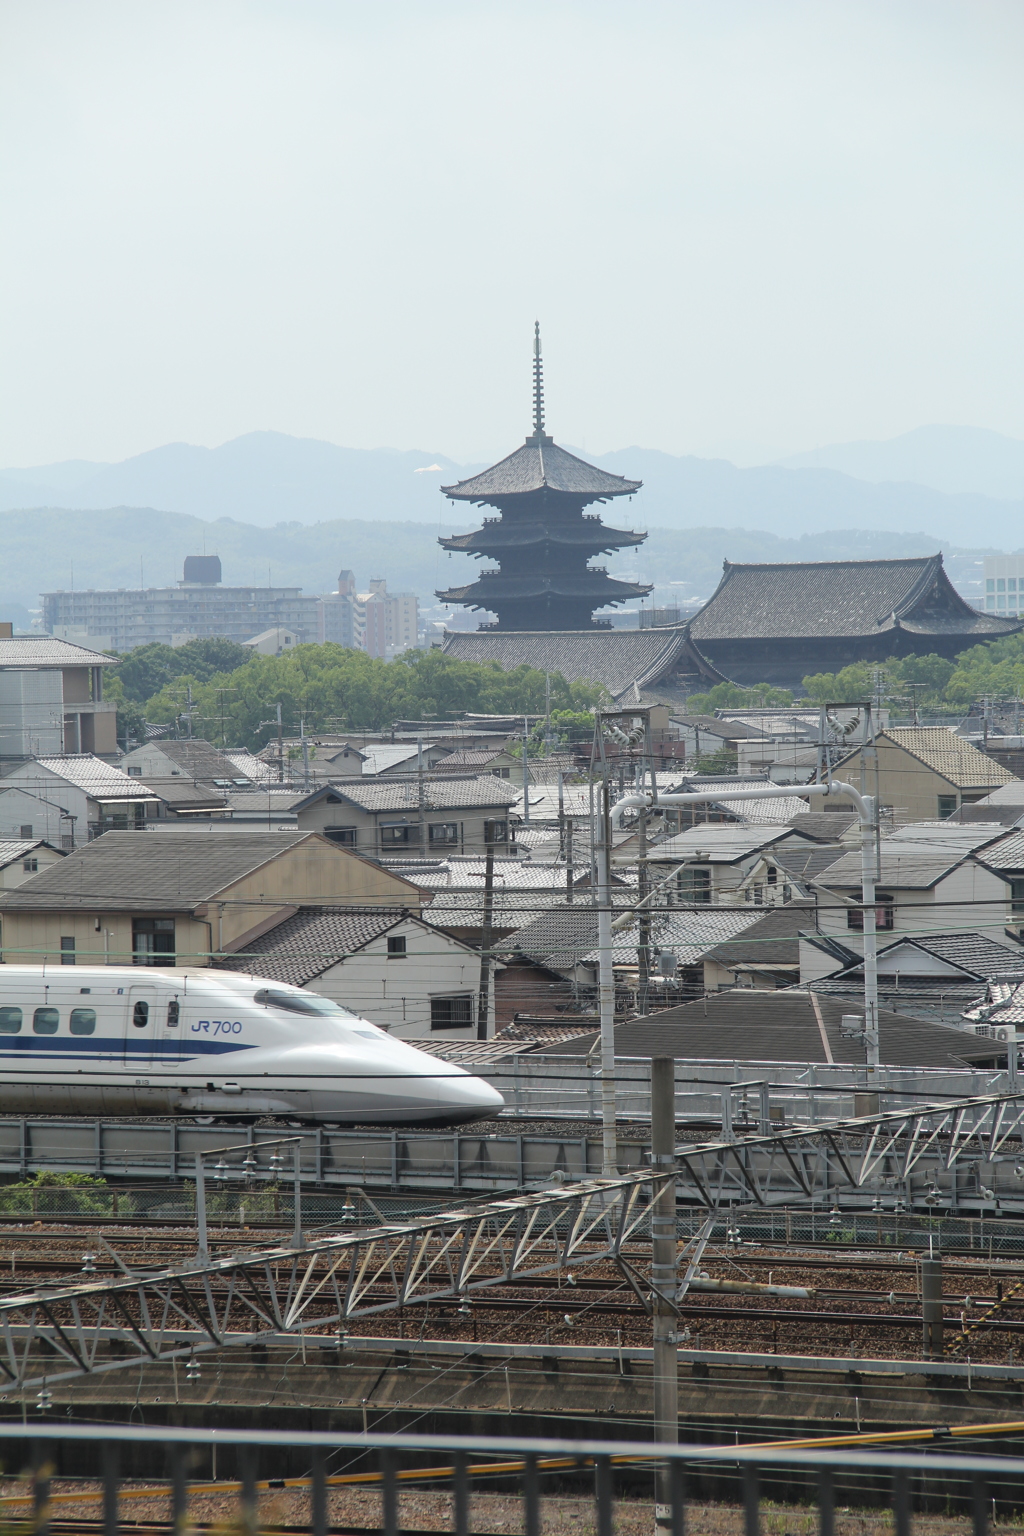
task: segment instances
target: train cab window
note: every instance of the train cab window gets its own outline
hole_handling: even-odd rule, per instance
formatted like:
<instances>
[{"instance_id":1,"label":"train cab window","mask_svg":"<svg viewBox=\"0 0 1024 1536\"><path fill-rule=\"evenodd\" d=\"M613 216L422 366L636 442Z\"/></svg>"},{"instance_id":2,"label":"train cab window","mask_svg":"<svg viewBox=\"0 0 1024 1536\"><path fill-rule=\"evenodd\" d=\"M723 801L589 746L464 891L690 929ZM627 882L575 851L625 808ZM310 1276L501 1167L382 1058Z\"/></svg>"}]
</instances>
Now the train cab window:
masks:
<instances>
[{"instance_id":1,"label":"train cab window","mask_svg":"<svg viewBox=\"0 0 1024 1536\"><path fill-rule=\"evenodd\" d=\"M13 1034L21 1031L23 1016L21 1007L3 1006L0 1009L0 1033L7 1034Z\"/></svg>"},{"instance_id":2,"label":"train cab window","mask_svg":"<svg viewBox=\"0 0 1024 1536\"><path fill-rule=\"evenodd\" d=\"M329 1017L341 1015L347 1017L353 1017L351 1010L331 1000L315 994L283 992L270 989L260 989L254 995L253 1000L255 1004L309 1016Z\"/></svg>"},{"instance_id":3,"label":"train cab window","mask_svg":"<svg viewBox=\"0 0 1024 1536\"><path fill-rule=\"evenodd\" d=\"M71 1009L69 1024L71 1035L91 1035L95 1032L97 1015L95 1009L79 1007Z\"/></svg>"},{"instance_id":4,"label":"train cab window","mask_svg":"<svg viewBox=\"0 0 1024 1536\"><path fill-rule=\"evenodd\" d=\"M48 1007L41 1007L34 1010L33 1019L33 1031L40 1035L51 1035L57 1033L59 1022L59 1009Z\"/></svg>"},{"instance_id":5,"label":"train cab window","mask_svg":"<svg viewBox=\"0 0 1024 1536\"><path fill-rule=\"evenodd\" d=\"M180 1005L178 1000L173 1000L168 1003L167 1016L167 1027L175 1027L179 1024L180 1018Z\"/></svg>"},{"instance_id":6,"label":"train cab window","mask_svg":"<svg viewBox=\"0 0 1024 1536\"><path fill-rule=\"evenodd\" d=\"M147 1001L139 1000L135 1002L133 1009L132 1022L135 1027L140 1028L146 1027L149 1021L149 1005Z\"/></svg>"}]
</instances>

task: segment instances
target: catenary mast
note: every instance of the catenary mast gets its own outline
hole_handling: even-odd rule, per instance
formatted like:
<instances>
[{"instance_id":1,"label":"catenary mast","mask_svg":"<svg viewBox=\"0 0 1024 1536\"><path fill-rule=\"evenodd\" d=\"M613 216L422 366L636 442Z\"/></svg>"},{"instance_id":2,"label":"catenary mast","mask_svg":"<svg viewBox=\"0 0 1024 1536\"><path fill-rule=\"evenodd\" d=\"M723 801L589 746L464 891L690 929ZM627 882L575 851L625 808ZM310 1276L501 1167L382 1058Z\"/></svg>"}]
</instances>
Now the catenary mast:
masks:
<instances>
[{"instance_id":1,"label":"catenary mast","mask_svg":"<svg viewBox=\"0 0 1024 1536\"><path fill-rule=\"evenodd\" d=\"M495 612L499 631L562 631L611 627L592 618L595 609L646 595L651 586L612 579L604 568L588 564L594 556L641 544L647 534L605 527L599 515L585 512L587 505L619 496L631 496L642 484L602 471L557 446L545 430L542 360L539 323L535 325L533 375L533 430L519 449L481 474L442 489L450 499L495 507L500 516L485 518L482 529L438 540L443 548L495 561L473 582L436 593L444 602Z\"/></svg>"}]
</instances>

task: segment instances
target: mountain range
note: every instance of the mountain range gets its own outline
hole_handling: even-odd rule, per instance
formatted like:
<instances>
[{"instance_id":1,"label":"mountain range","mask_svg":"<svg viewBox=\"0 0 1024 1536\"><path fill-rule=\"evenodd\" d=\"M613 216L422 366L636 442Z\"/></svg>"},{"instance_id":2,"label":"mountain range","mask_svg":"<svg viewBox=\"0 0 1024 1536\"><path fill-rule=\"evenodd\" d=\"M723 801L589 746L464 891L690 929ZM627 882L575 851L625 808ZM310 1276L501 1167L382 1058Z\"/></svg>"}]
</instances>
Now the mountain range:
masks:
<instances>
[{"instance_id":1,"label":"mountain range","mask_svg":"<svg viewBox=\"0 0 1024 1536\"><path fill-rule=\"evenodd\" d=\"M673 455L635 446L590 458L601 467L645 482L629 504L618 504L609 522L667 529L734 527L793 537L850 529L925 533L937 539L1012 549L1020 543L1024 503L1024 477L1014 499L982 492L978 485L1016 486L1012 464L1024 445L994 433L970 435L974 429L924 428L886 444L847 444L779 464L739 468L725 460ZM228 517L257 527L338 520L420 522L439 528L465 519L465 509L445 501L438 487L478 471L483 465L458 463L437 453L386 449L360 450L274 432L255 432L213 448L173 443L110 465L80 461L0 471L0 512L38 507L96 510L123 507L153 508L208 520ZM924 474L961 483L961 488L939 488L922 480ZM972 467L964 432L975 445ZM913 479L901 472L910 465L920 472Z\"/></svg>"}]
</instances>

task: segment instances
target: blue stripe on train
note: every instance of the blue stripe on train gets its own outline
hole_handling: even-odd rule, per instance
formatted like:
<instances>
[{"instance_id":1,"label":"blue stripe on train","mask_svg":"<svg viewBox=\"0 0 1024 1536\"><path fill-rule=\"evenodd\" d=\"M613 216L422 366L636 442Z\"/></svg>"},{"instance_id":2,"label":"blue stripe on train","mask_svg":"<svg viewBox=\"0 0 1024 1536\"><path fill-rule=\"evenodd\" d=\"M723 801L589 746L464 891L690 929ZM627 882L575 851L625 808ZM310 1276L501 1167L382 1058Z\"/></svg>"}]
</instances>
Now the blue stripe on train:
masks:
<instances>
[{"instance_id":1,"label":"blue stripe on train","mask_svg":"<svg viewBox=\"0 0 1024 1536\"><path fill-rule=\"evenodd\" d=\"M59 1053L64 1055L153 1056L184 1058L200 1055L232 1053L255 1048L253 1043L239 1043L223 1040L195 1039L185 1040L171 1039L154 1041L143 1038L123 1038L95 1036L40 1036L32 1034L24 1036L0 1036L0 1056L25 1052Z\"/></svg>"}]
</instances>

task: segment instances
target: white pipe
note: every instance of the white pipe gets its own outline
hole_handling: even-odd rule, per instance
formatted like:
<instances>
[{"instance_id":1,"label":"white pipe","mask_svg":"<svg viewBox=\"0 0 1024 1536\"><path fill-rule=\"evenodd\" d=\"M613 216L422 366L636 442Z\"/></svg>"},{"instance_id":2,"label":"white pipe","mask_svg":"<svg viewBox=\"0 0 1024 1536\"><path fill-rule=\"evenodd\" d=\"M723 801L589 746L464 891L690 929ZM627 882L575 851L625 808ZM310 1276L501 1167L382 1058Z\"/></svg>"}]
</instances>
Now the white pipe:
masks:
<instances>
[{"instance_id":1,"label":"white pipe","mask_svg":"<svg viewBox=\"0 0 1024 1536\"><path fill-rule=\"evenodd\" d=\"M861 826L861 865L864 971L864 1037L867 1067L872 1070L880 1066L877 982L877 942L875 900L875 841L877 830L877 805L874 797L862 795L855 787L843 781L834 780L826 784L768 786L745 789L668 793L636 793L622 797L611 810L610 821L613 827L620 825L622 811L632 808L656 809L665 806L798 797L844 798L854 802ZM600 986L604 986L603 970L606 952L600 949ZM607 966L611 969L610 946L607 955Z\"/></svg>"}]
</instances>

